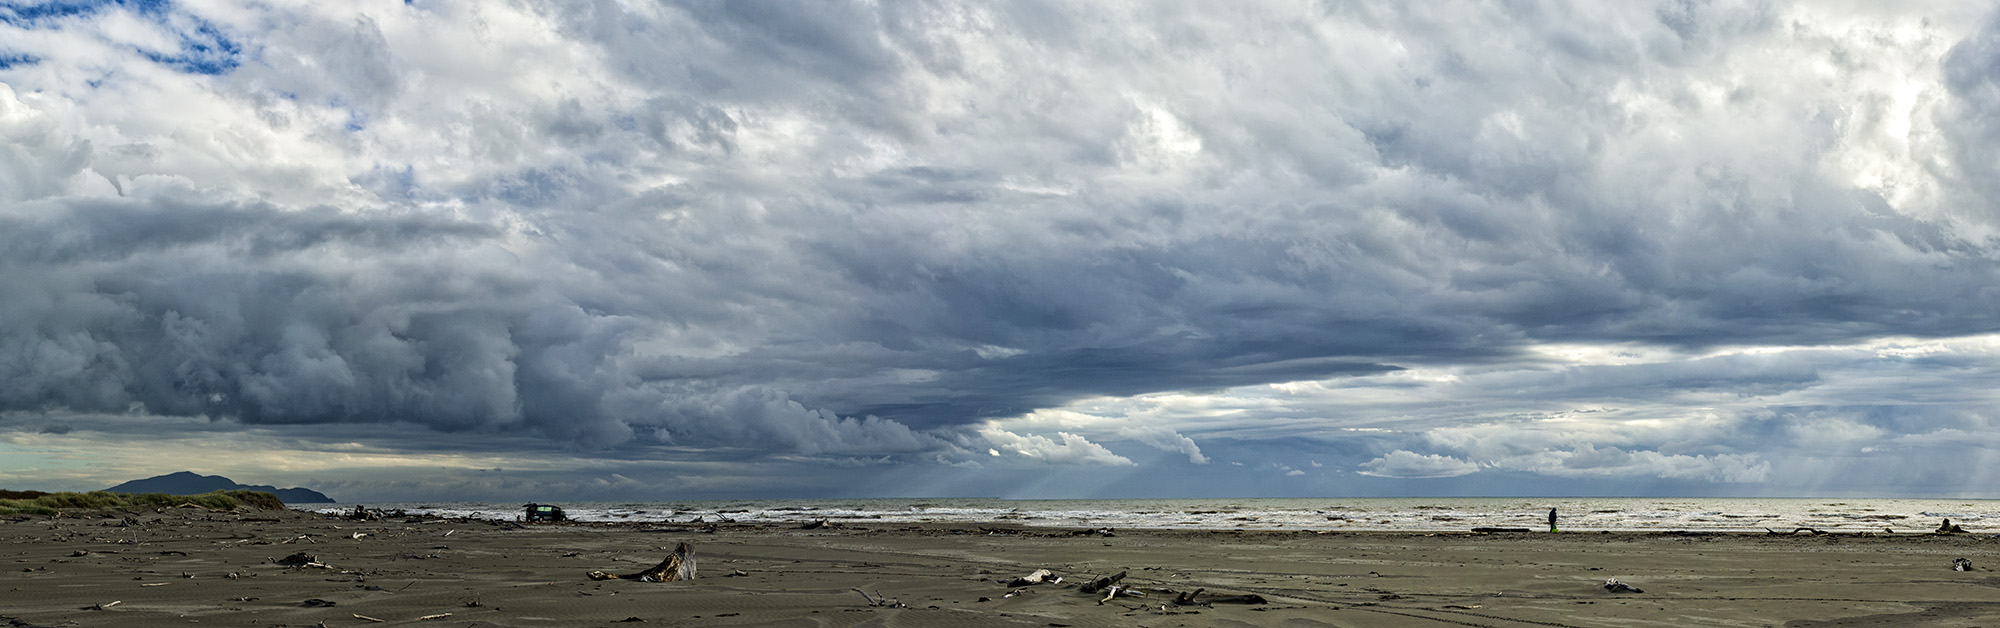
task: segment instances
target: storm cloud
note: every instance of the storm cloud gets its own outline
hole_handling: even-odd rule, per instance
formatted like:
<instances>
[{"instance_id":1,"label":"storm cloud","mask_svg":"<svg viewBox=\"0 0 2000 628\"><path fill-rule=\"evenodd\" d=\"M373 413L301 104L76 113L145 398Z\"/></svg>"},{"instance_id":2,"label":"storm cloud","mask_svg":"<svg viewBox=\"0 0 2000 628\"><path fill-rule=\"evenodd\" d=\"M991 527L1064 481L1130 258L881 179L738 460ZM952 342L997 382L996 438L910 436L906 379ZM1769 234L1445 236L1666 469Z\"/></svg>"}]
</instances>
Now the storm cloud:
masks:
<instances>
[{"instance_id":1,"label":"storm cloud","mask_svg":"<svg viewBox=\"0 0 2000 628\"><path fill-rule=\"evenodd\" d=\"M1523 477L1586 492L1643 480L1663 491L1796 493L1938 453L1997 447L1992 394L1970 389L1995 369L2000 299L2000 156L2000 17L1961 2L1862 8L1835 2L1059 3L849 2L469 3L0 3L0 425L18 451L163 434L257 434L302 452L338 443L469 470L497 455L552 461L519 480L627 496L670 490L754 494L818 473L875 483L859 492L1048 495L1145 492L1143 470L1185 473L1195 494L1267 476L1266 493L1506 492ZM0 476L129 479L125 470L22 461ZM618 464L703 465L713 485L649 483ZM355 483L356 494L422 496L421 487ZM324 467L303 478L337 484L365 474ZM1080 466L1100 470L1098 489L1059 478Z\"/></svg>"}]
</instances>

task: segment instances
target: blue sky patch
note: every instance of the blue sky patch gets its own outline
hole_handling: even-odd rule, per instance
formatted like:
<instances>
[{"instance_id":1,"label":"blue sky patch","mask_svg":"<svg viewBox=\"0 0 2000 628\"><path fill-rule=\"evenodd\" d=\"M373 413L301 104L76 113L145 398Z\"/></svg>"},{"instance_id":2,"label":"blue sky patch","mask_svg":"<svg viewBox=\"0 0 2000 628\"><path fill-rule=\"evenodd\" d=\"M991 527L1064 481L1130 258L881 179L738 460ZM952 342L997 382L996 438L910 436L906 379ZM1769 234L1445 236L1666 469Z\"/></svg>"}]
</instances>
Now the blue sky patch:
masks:
<instances>
[{"instance_id":1,"label":"blue sky patch","mask_svg":"<svg viewBox=\"0 0 2000 628\"><path fill-rule=\"evenodd\" d=\"M33 55L7 52L0 52L0 70L4 70L23 65L31 65L39 62L40 58Z\"/></svg>"},{"instance_id":2,"label":"blue sky patch","mask_svg":"<svg viewBox=\"0 0 2000 628\"><path fill-rule=\"evenodd\" d=\"M25 3L12 1L0 1L0 21L28 28L44 28L52 26L51 22L72 17L94 15L108 8L125 8L135 13L156 18L172 11L172 3L165 0L109 0L87 1Z\"/></svg>"},{"instance_id":3,"label":"blue sky patch","mask_svg":"<svg viewBox=\"0 0 2000 628\"><path fill-rule=\"evenodd\" d=\"M227 37L211 24L202 21L193 32L180 33L180 49L175 53L141 52L153 61L179 68L183 71L196 74L217 75L226 73L239 66L242 51L241 46Z\"/></svg>"},{"instance_id":4,"label":"blue sky patch","mask_svg":"<svg viewBox=\"0 0 2000 628\"><path fill-rule=\"evenodd\" d=\"M178 48L170 50L136 50L143 56L153 61L193 74L216 75L227 73L241 64L242 46L211 22L183 10L166 0L114 0L28 3L0 0L0 22L31 30L60 29L70 20L89 18L108 10L125 10L154 22L178 37ZM32 55L23 54L0 58L0 68L36 62L40 59Z\"/></svg>"}]
</instances>

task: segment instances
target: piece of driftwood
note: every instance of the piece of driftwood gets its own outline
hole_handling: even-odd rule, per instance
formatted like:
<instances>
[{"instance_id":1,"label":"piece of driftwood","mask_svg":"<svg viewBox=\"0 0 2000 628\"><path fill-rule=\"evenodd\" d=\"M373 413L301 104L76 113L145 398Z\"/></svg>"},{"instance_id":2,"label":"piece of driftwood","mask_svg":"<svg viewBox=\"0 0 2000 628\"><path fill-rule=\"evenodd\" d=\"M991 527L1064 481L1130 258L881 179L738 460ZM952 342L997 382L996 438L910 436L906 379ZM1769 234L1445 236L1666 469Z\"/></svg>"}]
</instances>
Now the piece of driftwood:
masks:
<instances>
[{"instance_id":1,"label":"piece of driftwood","mask_svg":"<svg viewBox=\"0 0 2000 628\"><path fill-rule=\"evenodd\" d=\"M315 568L330 569L331 567L319 561L316 556L307 554L303 552L298 552L274 561L277 564L289 567L306 568Z\"/></svg>"},{"instance_id":2,"label":"piece of driftwood","mask_svg":"<svg viewBox=\"0 0 2000 628\"><path fill-rule=\"evenodd\" d=\"M1791 535L1796 535L1803 531L1812 535L1821 535L1826 533L1817 529L1808 527L1798 527L1793 531L1788 533L1784 532L1779 532L1766 527L1767 535L1776 535L1780 536Z\"/></svg>"},{"instance_id":3,"label":"piece of driftwood","mask_svg":"<svg viewBox=\"0 0 2000 628\"><path fill-rule=\"evenodd\" d=\"M672 553L660 563L646 570L630 574L612 574L601 571L592 571L587 574L591 580L625 579L646 582L670 582L696 579L696 562L692 548L688 542L682 541Z\"/></svg>"},{"instance_id":4,"label":"piece of driftwood","mask_svg":"<svg viewBox=\"0 0 2000 628\"><path fill-rule=\"evenodd\" d=\"M1080 591L1087 594L1092 594L1117 584L1127 576L1127 572L1121 571L1115 575L1094 579L1080 587Z\"/></svg>"},{"instance_id":5,"label":"piece of driftwood","mask_svg":"<svg viewBox=\"0 0 2000 628\"><path fill-rule=\"evenodd\" d=\"M1048 569L1038 569L1028 575L1016 578L1008 582L1006 586L1013 587L1019 587L1045 583L1059 583L1061 578Z\"/></svg>"},{"instance_id":6,"label":"piece of driftwood","mask_svg":"<svg viewBox=\"0 0 2000 628\"><path fill-rule=\"evenodd\" d=\"M1099 606L1117 597L1146 597L1145 592L1129 586L1119 585L1113 585L1104 589L1105 593L1104 597L1098 601Z\"/></svg>"},{"instance_id":7,"label":"piece of driftwood","mask_svg":"<svg viewBox=\"0 0 2000 628\"><path fill-rule=\"evenodd\" d=\"M1205 588L1199 588L1192 592L1184 592L1177 594L1172 603L1177 606L1184 606L1201 605L1206 606L1218 603L1262 604L1268 603L1267 599L1255 594L1210 596L1206 599L1197 599L1205 592Z\"/></svg>"},{"instance_id":8,"label":"piece of driftwood","mask_svg":"<svg viewBox=\"0 0 2000 628\"><path fill-rule=\"evenodd\" d=\"M1492 527L1476 527L1471 529L1471 532L1478 533L1526 533L1533 531L1528 528L1514 528Z\"/></svg>"},{"instance_id":9,"label":"piece of driftwood","mask_svg":"<svg viewBox=\"0 0 2000 628\"><path fill-rule=\"evenodd\" d=\"M861 594L871 607L894 608L907 608L907 606L898 600L890 599L879 595L879 593L873 596L859 588L853 588L851 589Z\"/></svg>"}]
</instances>

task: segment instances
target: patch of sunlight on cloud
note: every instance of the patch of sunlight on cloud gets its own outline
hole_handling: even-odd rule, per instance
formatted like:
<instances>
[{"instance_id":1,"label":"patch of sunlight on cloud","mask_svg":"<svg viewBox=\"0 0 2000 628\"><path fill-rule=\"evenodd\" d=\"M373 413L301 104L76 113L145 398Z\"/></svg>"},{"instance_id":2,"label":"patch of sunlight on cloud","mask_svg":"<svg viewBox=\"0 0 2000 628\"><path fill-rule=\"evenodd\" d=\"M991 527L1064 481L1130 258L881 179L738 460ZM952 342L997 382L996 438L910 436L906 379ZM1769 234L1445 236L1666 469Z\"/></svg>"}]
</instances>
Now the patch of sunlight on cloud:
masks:
<instances>
[{"instance_id":1,"label":"patch of sunlight on cloud","mask_svg":"<svg viewBox=\"0 0 2000 628\"><path fill-rule=\"evenodd\" d=\"M1961 353L1978 353L1983 354L2000 353L2000 334L1977 334L1945 338L1920 338L1901 336L1882 337L1854 343L1800 346L1734 346L1720 347L1695 357L1708 358L1742 355L1770 355L1809 352L1851 352L1872 354L1878 357L1923 357L1935 355Z\"/></svg>"},{"instance_id":2,"label":"patch of sunlight on cloud","mask_svg":"<svg viewBox=\"0 0 2000 628\"><path fill-rule=\"evenodd\" d=\"M1908 445L1961 447L1987 445L2000 440L2000 435L1953 428L1945 428L1928 432L1899 435L1892 439L1895 443ZM1867 452L1875 451L1876 447L1863 447L1860 451Z\"/></svg>"},{"instance_id":3,"label":"patch of sunlight on cloud","mask_svg":"<svg viewBox=\"0 0 2000 628\"><path fill-rule=\"evenodd\" d=\"M1906 337L1885 337L1844 344L1800 345L1724 345L1696 353L1683 353L1667 348L1627 344L1606 345L1559 343L1536 345L1528 348L1529 353L1543 360L1569 366L1631 366L1680 362L1740 356L1768 356L1805 353L1849 352L1870 354L1885 358L1911 358L1958 353L2000 353L2000 334L1980 334L1938 339ZM1458 371L1441 371L1443 375L1422 373L1423 369L1412 369L1375 377L1403 376L1412 381L1456 382ZM1291 392L1311 389L1318 382L1295 382L1275 385Z\"/></svg>"},{"instance_id":4,"label":"patch of sunlight on cloud","mask_svg":"<svg viewBox=\"0 0 2000 628\"><path fill-rule=\"evenodd\" d=\"M1411 385L1433 385L1454 384L1462 381L1462 373L1460 369L1425 367L1411 367L1388 372L1323 380L1303 380L1263 384L1259 388L1294 396L1324 394L1335 391L1350 395L1359 390L1378 388L1404 389Z\"/></svg>"},{"instance_id":5,"label":"patch of sunlight on cloud","mask_svg":"<svg viewBox=\"0 0 2000 628\"><path fill-rule=\"evenodd\" d=\"M1860 346L1879 357L1890 358L1915 358L1960 353L1995 354L2000 352L2000 334L1984 334L1943 339L1895 338L1878 339Z\"/></svg>"},{"instance_id":6,"label":"patch of sunlight on cloud","mask_svg":"<svg viewBox=\"0 0 2000 628\"><path fill-rule=\"evenodd\" d=\"M1627 343L1604 344L1551 343L1528 347L1530 353L1545 360L1572 366L1623 366L1676 361L1684 357L1666 349Z\"/></svg>"},{"instance_id":7,"label":"patch of sunlight on cloud","mask_svg":"<svg viewBox=\"0 0 2000 628\"><path fill-rule=\"evenodd\" d=\"M1000 429L1012 430L1025 429L1033 430L1038 429L1088 430L1092 428L1108 426L1112 423L1122 422L1124 416L1107 413L1075 410L1073 405L1061 408L1039 410L1015 417L995 420L988 423Z\"/></svg>"},{"instance_id":8,"label":"patch of sunlight on cloud","mask_svg":"<svg viewBox=\"0 0 2000 628\"><path fill-rule=\"evenodd\" d=\"M1023 350L1014 348L992 345L982 345L973 349L976 354L983 359L999 359L1016 356L1026 352Z\"/></svg>"},{"instance_id":9,"label":"patch of sunlight on cloud","mask_svg":"<svg viewBox=\"0 0 2000 628\"><path fill-rule=\"evenodd\" d=\"M988 426L980 430L978 434L994 446L989 451L1000 451L1038 462L1059 465L1094 466L1135 466L1134 462L1107 449L1078 434L1057 431L1056 438L1051 438L1035 434L1020 434Z\"/></svg>"},{"instance_id":10,"label":"patch of sunlight on cloud","mask_svg":"<svg viewBox=\"0 0 2000 628\"><path fill-rule=\"evenodd\" d=\"M996 420L991 423L1007 429L1026 429L1037 430L1060 429L1094 434L1115 432L1136 423L1179 429L1217 420L1246 415L1273 405L1271 401L1254 396L1238 394L1244 389L1233 389L1216 393L1169 392L1123 397L1095 397L1074 401L1057 408L1039 410L1015 417Z\"/></svg>"}]
</instances>

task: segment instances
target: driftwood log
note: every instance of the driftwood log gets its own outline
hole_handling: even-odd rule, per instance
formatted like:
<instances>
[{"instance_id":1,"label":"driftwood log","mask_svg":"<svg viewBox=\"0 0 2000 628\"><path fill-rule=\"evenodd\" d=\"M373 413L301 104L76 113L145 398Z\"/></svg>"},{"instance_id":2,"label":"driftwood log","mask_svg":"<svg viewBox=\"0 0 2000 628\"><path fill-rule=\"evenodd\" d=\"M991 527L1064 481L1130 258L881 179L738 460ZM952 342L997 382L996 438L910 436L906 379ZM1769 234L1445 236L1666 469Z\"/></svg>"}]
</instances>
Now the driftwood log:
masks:
<instances>
[{"instance_id":1,"label":"driftwood log","mask_svg":"<svg viewBox=\"0 0 2000 628\"><path fill-rule=\"evenodd\" d=\"M1826 533L1817 529L1808 527L1798 527L1790 533L1780 532L1767 528L1767 536L1781 536L1796 535L1802 532L1817 536Z\"/></svg>"},{"instance_id":2,"label":"driftwood log","mask_svg":"<svg viewBox=\"0 0 2000 628\"><path fill-rule=\"evenodd\" d=\"M1145 593L1132 587L1121 584L1127 573L1122 571L1114 575L1095 579L1079 587L1080 591L1087 594L1095 594L1101 591L1105 594L1097 602L1101 605L1119 596L1132 597L1145 597Z\"/></svg>"},{"instance_id":3,"label":"driftwood log","mask_svg":"<svg viewBox=\"0 0 2000 628\"><path fill-rule=\"evenodd\" d=\"M1184 592L1177 595L1171 602L1177 606L1188 606L1199 605L1206 606L1218 603L1262 604L1268 603L1267 599L1255 594L1210 596L1205 599L1196 599L1205 592L1205 588L1199 588L1192 592Z\"/></svg>"},{"instance_id":4,"label":"driftwood log","mask_svg":"<svg viewBox=\"0 0 2000 628\"><path fill-rule=\"evenodd\" d=\"M1128 597L1145 597L1146 593L1133 587L1124 585L1112 585L1103 589L1105 594L1103 598L1098 600L1098 604L1101 605L1114 599L1121 596Z\"/></svg>"},{"instance_id":5,"label":"driftwood log","mask_svg":"<svg viewBox=\"0 0 2000 628\"><path fill-rule=\"evenodd\" d=\"M322 563L317 556L307 554L303 552L298 552L274 561L277 564L289 567L331 569L329 565Z\"/></svg>"},{"instance_id":6,"label":"driftwood log","mask_svg":"<svg viewBox=\"0 0 2000 628\"><path fill-rule=\"evenodd\" d=\"M591 580L625 579L646 582L670 582L696 579L696 563L692 546L683 540L672 553L660 563L646 570L630 574L612 574L601 571L592 571L587 574Z\"/></svg>"},{"instance_id":7,"label":"driftwood log","mask_svg":"<svg viewBox=\"0 0 2000 628\"><path fill-rule=\"evenodd\" d=\"M1127 572L1122 571L1114 575L1095 579L1080 586L1080 591L1087 594L1092 594L1116 585L1127 576Z\"/></svg>"},{"instance_id":8,"label":"driftwood log","mask_svg":"<svg viewBox=\"0 0 2000 628\"><path fill-rule=\"evenodd\" d=\"M859 588L852 588L855 592L862 594L871 607L902 608L908 608L908 606L895 599L890 599L882 596L878 593L872 596L867 592Z\"/></svg>"}]
</instances>

